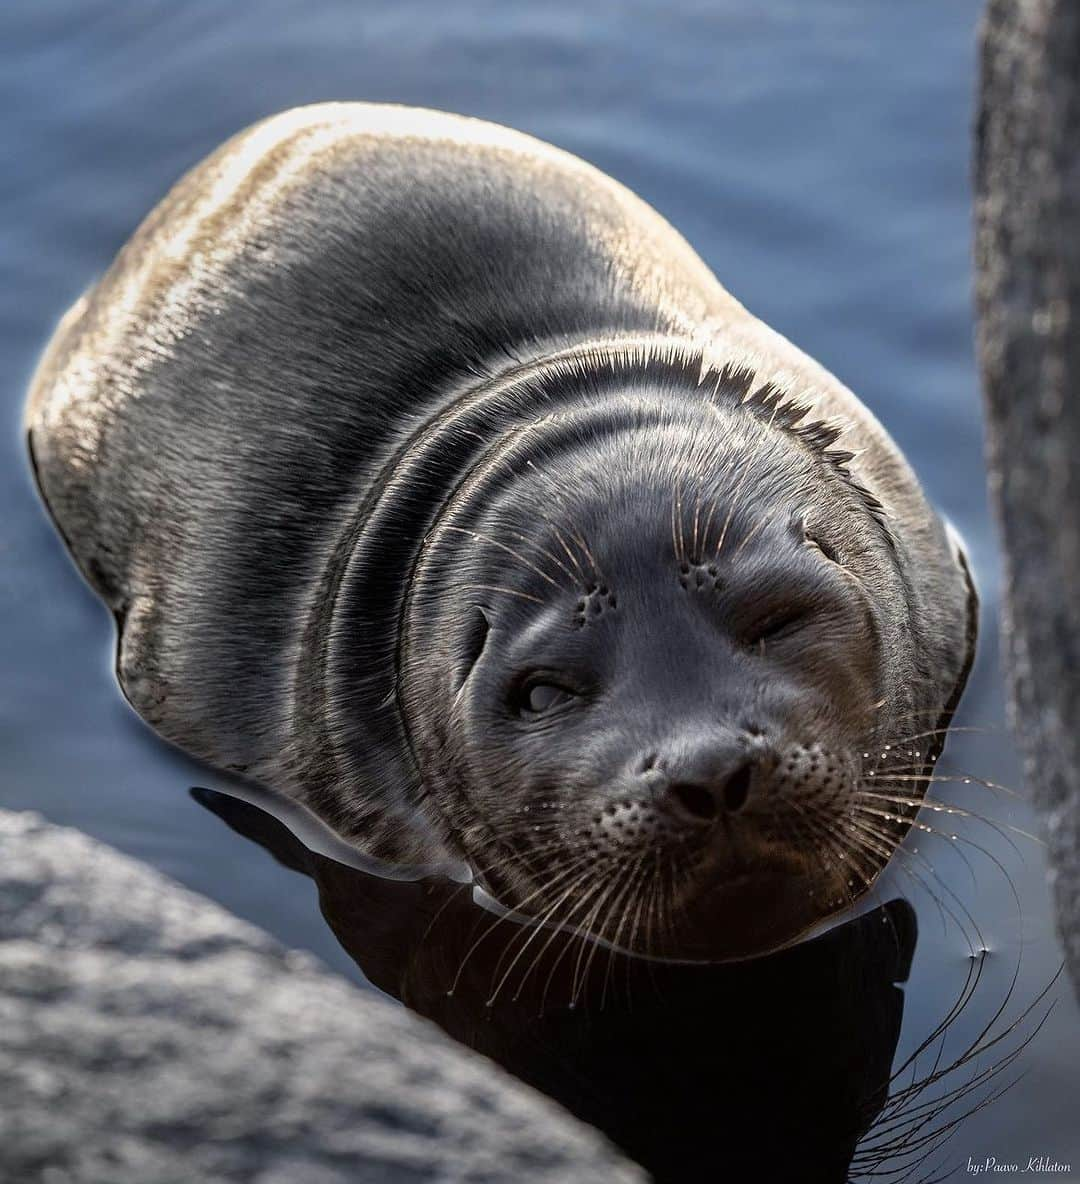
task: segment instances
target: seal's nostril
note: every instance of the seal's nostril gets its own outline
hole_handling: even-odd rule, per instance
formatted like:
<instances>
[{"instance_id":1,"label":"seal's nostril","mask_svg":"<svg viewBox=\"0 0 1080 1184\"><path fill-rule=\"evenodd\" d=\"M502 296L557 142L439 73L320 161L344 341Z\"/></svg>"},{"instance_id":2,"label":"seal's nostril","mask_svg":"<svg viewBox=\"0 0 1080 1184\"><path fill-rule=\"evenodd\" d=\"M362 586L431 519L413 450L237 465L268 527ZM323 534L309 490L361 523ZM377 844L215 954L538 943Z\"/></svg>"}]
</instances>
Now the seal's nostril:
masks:
<instances>
[{"instance_id":1,"label":"seal's nostril","mask_svg":"<svg viewBox=\"0 0 1080 1184\"><path fill-rule=\"evenodd\" d=\"M718 811L717 801L712 793L704 787L692 784L676 784L669 787L669 794L686 814L700 821L713 821Z\"/></svg>"},{"instance_id":2,"label":"seal's nostril","mask_svg":"<svg viewBox=\"0 0 1080 1184\"><path fill-rule=\"evenodd\" d=\"M752 773L751 764L745 764L731 775L724 784L722 794L725 809L730 813L734 813L741 809L746 802L749 794Z\"/></svg>"}]
</instances>

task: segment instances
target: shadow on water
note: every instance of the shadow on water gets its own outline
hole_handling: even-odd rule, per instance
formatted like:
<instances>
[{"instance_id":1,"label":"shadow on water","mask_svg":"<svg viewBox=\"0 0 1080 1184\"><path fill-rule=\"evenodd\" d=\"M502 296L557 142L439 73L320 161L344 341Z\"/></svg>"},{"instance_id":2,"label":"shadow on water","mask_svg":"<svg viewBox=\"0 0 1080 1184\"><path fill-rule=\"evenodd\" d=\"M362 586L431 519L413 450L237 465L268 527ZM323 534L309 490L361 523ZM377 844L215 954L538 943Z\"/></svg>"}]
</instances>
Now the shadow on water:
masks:
<instances>
[{"instance_id":1,"label":"shadow on water","mask_svg":"<svg viewBox=\"0 0 1080 1184\"><path fill-rule=\"evenodd\" d=\"M401 875L367 862L302 809L262 790L243 790L244 797L199 787L192 795L236 832L262 846L281 864L314 880L323 915L340 943L371 983L603 1131L660 1182L698 1179L703 1164L716 1163L726 1178L817 1182L867 1178L936 1179L934 1157L965 1117L997 1097L1003 1075L1037 1029L1045 992L1008 1020L1012 990L995 1003L960 1053L944 1056L946 1033L977 998L983 960L973 957L960 995L926 1031L905 1062L893 1071L917 934L916 912L909 900L896 896L808 941L763 958L727 964L681 964L637 958L567 930L544 930L491 910L460 868Z\"/></svg>"}]
</instances>

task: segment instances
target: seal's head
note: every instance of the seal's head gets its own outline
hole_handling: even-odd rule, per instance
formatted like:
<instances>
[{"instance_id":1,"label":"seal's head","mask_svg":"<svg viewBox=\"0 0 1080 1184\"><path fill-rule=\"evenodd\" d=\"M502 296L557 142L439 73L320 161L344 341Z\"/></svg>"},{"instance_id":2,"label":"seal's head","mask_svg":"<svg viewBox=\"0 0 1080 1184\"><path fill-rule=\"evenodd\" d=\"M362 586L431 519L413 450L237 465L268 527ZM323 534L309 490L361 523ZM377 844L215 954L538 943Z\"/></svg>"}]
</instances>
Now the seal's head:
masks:
<instances>
[{"instance_id":1,"label":"seal's head","mask_svg":"<svg viewBox=\"0 0 1080 1184\"><path fill-rule=\"evenodd\" d=\"M430 533L414 570L400 645L400 701L428 800L496 897L535 916L580 927L617 944L663 956L736 958L780 946L855 899L874 881L906 829L939 748L937 730L960 692L970 638L957 639L953 669L928 678L922 613L905 578L906 551L881 504L852 478L834 428L806 421L805 411L767 386L752 390L750 374L727 371L699 398L641 386L604 391L510 433L490 449L458 487Z\"/></svg>"}]
</instances>

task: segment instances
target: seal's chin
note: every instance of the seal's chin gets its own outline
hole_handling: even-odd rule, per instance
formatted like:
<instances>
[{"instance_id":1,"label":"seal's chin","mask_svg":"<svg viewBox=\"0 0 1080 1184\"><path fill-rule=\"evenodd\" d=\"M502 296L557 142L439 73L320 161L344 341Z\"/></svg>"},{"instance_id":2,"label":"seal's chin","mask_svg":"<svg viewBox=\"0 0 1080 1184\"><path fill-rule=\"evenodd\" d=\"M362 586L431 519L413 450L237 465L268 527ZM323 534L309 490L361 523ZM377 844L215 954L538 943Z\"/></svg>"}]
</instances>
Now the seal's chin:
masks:
<instances>
[{"instance_id":1,"label":"seal's chin","mask_svg":"<svg viewBox=\"0 0 1080 1184\"><path fill-rule=\"evenodd\" d=\"M672 939L667 952L685 959L716 961L743 959L767 954L793 943L832 916L849 908L857 896L844 890L830 877L808 873L795 858L789 861L780 860L735 875L711 879L692 894L688 892L673 909Z\"/></svg>"},{"instance_id":2,"label":"seal's chin","mask_svg":"<svg viewBox=\"0 0 1080 1184\"><path fill-rule=\"evenodd\" d=\"M863 882L856 887L838 870L807 859L804 851L783 844L763 845L734 857L722 834L714 832L702 842L642 851L635 858L602 856L576 875L567 869L582 865L572 857L533 863L533 875L518 878L505 867L490 868L477 880L495 908L513 913L524 923L566 930L634 955L666 961L721 962L758 957L792 944L855 904L869 886Z\"/></svg>"}]
</instances>

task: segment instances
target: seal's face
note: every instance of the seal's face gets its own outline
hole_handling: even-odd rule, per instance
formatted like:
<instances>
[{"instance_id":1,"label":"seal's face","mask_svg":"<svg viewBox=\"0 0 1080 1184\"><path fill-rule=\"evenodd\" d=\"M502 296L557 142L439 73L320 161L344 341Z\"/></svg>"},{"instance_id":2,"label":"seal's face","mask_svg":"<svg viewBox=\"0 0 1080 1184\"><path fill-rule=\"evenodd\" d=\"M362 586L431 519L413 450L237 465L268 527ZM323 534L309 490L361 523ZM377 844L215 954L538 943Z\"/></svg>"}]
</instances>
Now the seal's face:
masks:
<instances>
[{"instance_id":1,"label":"seal's face","mask_svg":"<svg viewBox=\"0 0 1080 1184\"><path fill-rule=\"evenodd\" d=\"M886 811L871 801L865 787L920 704L901 642L908 626L890 540L853 490L826 484L814 458L795 456L760 429L704 449L683 430L654 422L559 451L558 468L526 461L509 496L496 493L471 525L447 527L458 548L453 580L439 580L439 615L423 608L430 631L412 629L410 647L413 733L427 787L494 896L529 913L576 926L630 948L675 956L738 957L777 947L859 896L886 863L902 831L896 804ZM417 680L417 649L426 641L423 679ZM433 663L431 638L444 632Z\"/></svg>"}]
</instances>

